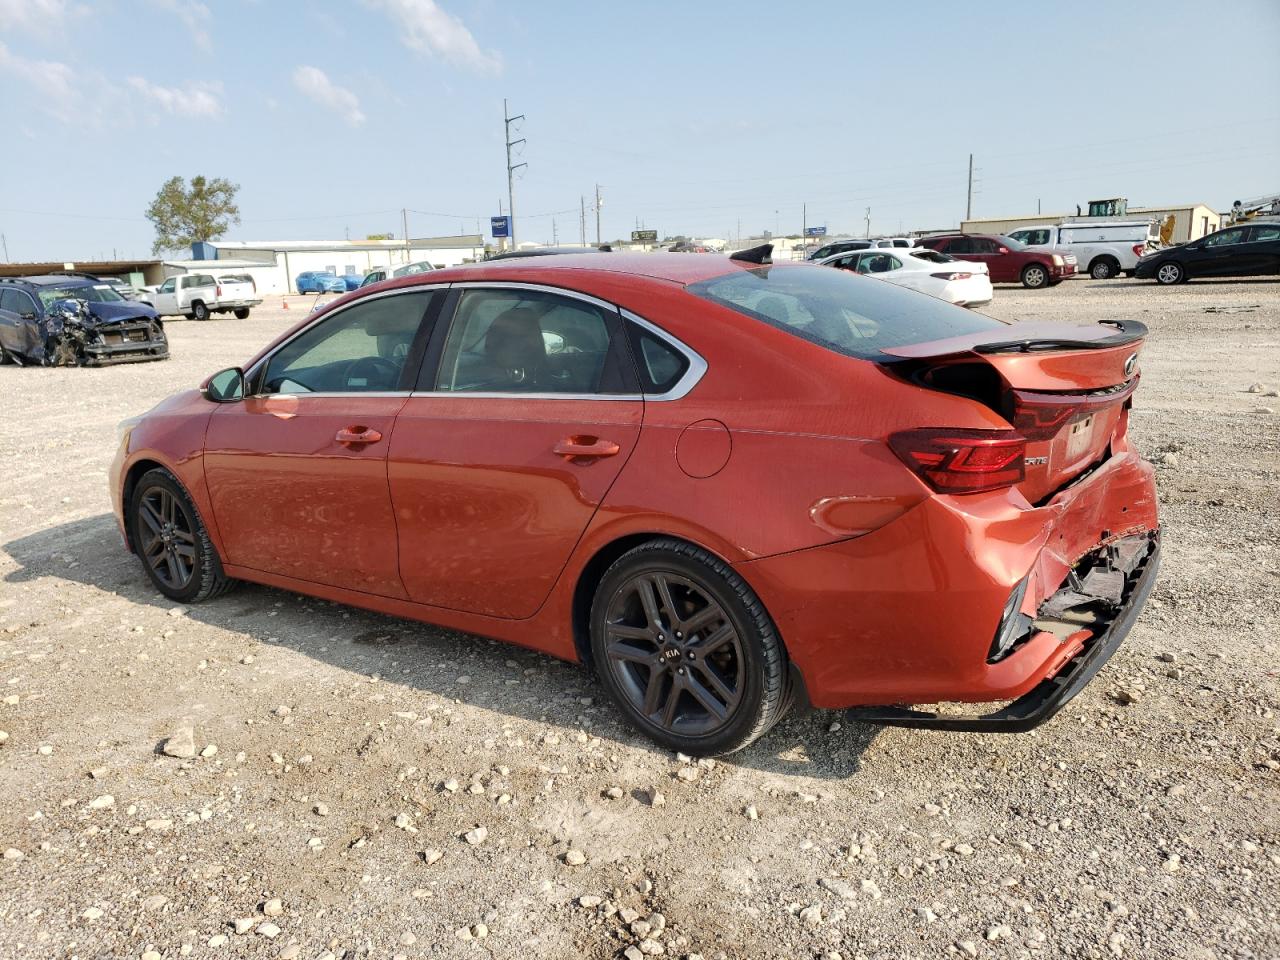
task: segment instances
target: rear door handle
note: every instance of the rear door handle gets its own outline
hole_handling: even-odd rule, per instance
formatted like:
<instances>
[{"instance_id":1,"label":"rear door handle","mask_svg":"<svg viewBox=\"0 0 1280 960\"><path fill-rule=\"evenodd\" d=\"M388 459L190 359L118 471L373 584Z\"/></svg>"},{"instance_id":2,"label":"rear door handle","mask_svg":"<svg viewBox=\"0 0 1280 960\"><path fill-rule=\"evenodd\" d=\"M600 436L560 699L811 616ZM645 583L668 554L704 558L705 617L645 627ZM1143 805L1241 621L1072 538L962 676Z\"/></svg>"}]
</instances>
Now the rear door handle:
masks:
<instances>
[{"instance_id":1,"label":"rear door handle","mask_svg":"<svg viewBox=\"0 0 1280 960\"><path fill-rule=\"evenodd\" d=\"M382 434L375 429L358 425L344 428L339 430L335 437L336 442L344 444L367 444L382 440Z\"/></svg>"},{"instance_id":2,"label":"rear door handle","mask_svg":"<svg viewBox=\"0 0 1280 960\"><path fill-rule=\"evenodd\" d=\"M553 453L571 459L580 457L591 458L609 457L618 454L621 449L617 443L592 436L573 436L562 439L554 446Z\"/></svg>"}]
</instances>

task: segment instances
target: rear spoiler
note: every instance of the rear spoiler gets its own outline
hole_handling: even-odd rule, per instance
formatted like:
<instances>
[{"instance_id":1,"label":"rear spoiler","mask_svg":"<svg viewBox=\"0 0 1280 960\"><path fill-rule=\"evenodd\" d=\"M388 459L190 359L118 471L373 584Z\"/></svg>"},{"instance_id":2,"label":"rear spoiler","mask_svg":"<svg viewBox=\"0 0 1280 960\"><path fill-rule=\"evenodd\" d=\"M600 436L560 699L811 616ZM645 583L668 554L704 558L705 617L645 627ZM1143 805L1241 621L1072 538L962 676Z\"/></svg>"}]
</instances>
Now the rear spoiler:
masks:
<instances>
[{"instance_id":1,"label":"rear spoiler","mask_svg":"<svg viewBox=\"0 0 1280 960\"><path fill-rule=\"evenodd\" d=\"M945 356L969 353L986 354L1089 350L1098 350L1119 347L1138 342L1148 335L1148 327L1139 321L1103 320L1099 324L1117 328L1115 333L1107 334L1096 325L1088 326L1056 322L1029 322L1012 325L1009 330L992 328L935 341L884 348L882 352L898 359L937 359ZM1022 335L1009 336L1016 331Z\"/></svg>"},{"instance_id":2,"label":"rear spoiler","mask_svg":"<svg viewBox=\"0 0 1280 960\"><path fill-rule=\"evenodd\" d=\"M1078 339L1059 337L1044 337L1034 336L1026 338L974 344L971 349L978 354L989 354L1009 352L1029 352L1041 350L1052 350L1103 349L1127 345L1143 339L1148 335L1148 326L1138 321L1102 320L1098 323L1116 326L1119 331L1111 336L1095 339Z\"/></svg>"}]
</instances>

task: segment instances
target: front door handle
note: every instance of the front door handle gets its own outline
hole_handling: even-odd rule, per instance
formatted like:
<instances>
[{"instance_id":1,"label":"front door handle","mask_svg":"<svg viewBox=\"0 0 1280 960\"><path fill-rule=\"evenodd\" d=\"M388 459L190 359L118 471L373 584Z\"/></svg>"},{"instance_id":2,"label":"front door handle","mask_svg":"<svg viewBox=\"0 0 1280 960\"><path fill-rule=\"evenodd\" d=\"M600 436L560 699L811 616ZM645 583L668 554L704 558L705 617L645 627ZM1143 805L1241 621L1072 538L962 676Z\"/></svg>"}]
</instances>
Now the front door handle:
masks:
<instances>
[{"instance_id":1,"label":"front door handle","mask_svg":"<svg viewBox=\"0 0 1280 960\"><path fill-rule=\"evenodd\" d=\"M336 442L344 444L366 444L382 440L382 434L377 430L363 426L357 425L347 427L339 430L335 437Z\"/></svg>"},{"instance_id":2,"label":"front door handle","mask_svg":"<svg viewBox=\"0 0 1280 960\"><path fill-rule=\"evenodd\" d=\"M553 452L568 459L609 457L618 454L621 449L617 443L592 436L572 436L563 439L554 446Z\"/></svg>"}]
</instances>

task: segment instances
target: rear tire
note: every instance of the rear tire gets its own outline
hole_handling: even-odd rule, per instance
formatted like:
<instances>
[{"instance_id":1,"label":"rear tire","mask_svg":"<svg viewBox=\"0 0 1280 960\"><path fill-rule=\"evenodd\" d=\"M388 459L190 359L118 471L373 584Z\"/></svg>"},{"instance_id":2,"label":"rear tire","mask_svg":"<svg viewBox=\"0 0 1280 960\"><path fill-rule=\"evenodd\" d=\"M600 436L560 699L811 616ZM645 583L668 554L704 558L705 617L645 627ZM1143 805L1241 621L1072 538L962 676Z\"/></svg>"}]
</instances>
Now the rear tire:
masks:
<instances>
[{"instance_id":1,"label":"rear tire","mask_svg":"<svg viewBox=\"0 0 1280 960\"><path fill-rule=\"evenodd\" d=\"M1120 271L1119 262L1110 257L1098 257L1090 265L1089 272L1091 277L1096 280L1103 280L1112 278L1118 275Z\"/></svg>"},{"instance_id":2,"label":"rear tire","mask_svg":"<svg viewBox=\"0 0 1280 960\"><path fill-rule=\"evenodd\" d=\"M1160 285L1176 285L1186 280L1186 273L1181 264L1175 261L1170 261L1160 265L1155 272L1155 278Z\"/></svg>"},{"instance_id":3,"label":"rear tire","mask_svg":"<svg viewBox=\"0 0 1280 960\"><path fill-rule=\"evenodd\" d=\"M250 309L246 308L238 308L233 311L234 315L237 319L247 319L250 315Z\"/></svg>"},{"instance_id":4,"label":"rear tire","mask_svg":"<svg viewBox=\"0 0 1280 960\"><path fill-rule=\"evenodd\" d=\"M679 540L661 539L642 544L623 555L606 572L595 591L590 618L591 651L598 677L628 720L651 739L672 750L700 756L732 753L760 737L784 716L790 704L789 666L780 636L758 597L728 564L701 549Z\"/></svg>"},{"instance_id":5,"label":"rear tire","mask_svg":"<svg viewBox=\"0 0 1280 960\"><path fill-rule=\"evenodd\" d=\"M152 584L167 598L184 603L196 603L219 596L229 590L237 582L226 576L205 526L189 496L169 471L159 467L146 472L136 484L130 498L128 520L132 543Z\"/></svg>"},{"instance_id":6,"label":"rear tire","mask_svg":"<svg viewBox=\"0 0 1280 960\"><path fill-rule=\"evenodd\" d=\"M1024 287L1031 289L1039 289L1049 285L1049 272L1042 264L1032 263L1023 268L1020 279Z\"/></svg>"},{"instance_id":7,"label":"rear tire","mask_svg":"<svg viewBox=\"0 0 1280 960\"><path fill-rule=\"evenodd\" d=\"M194 301L191 308L193 320L202 321L207 321L210 317L210 313L209 309L203 301Z\"/></svg>"}]
</instances>

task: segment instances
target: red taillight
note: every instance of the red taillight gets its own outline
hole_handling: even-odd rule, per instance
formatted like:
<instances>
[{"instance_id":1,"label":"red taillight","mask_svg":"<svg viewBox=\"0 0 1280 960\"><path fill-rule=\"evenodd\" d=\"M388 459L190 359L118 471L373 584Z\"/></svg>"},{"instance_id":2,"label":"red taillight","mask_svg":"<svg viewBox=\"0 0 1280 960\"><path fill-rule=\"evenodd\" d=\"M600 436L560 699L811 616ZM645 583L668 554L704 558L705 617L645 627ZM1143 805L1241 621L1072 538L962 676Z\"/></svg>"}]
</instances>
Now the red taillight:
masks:
<instances>
[{"instance_id":1,"label":"red taillight","mask_svg":"<svg viewBox=\"0 0 1280 960\"><path fill-rule=\"evenodd\" d=\"M934 278L941 279L948 281L967 279L971 278L973 274L969 272L952 272L948 273L934 273L930 275Z\"/></svg>"},{"instance_id":2,"label":"red taillight","mask_svg":"<svg viewBox=\"0 0 1280 960\"><path fill-rule=\"evenodd\" d=\"M930 429L899 432L890 436L889 445L896 455L935 490L942 493L972 493L1002 488L1024 480L1026 439L1011 430Z\"/></svg>"},{"instance_id":3,"label":"red taillight","mask_svg":"<svg viewBox=\"0 0 1280 960\"><path fill-rule=\"evenodd\" d=\"M215 292L217 297L221 299L222 293L222 288L220 284L215 287Z\"/></svg>"},{"instance_id":4,"label":"red taillight","mask_svg":"<svg viewBox=\"0 0 1280 960\"><path fill-rule=\"evenodd\" d=\"M1132 247L1134 254L1140 257L1144 255L1146 248L1145 244L1136 244Z\"/></svg>"}]
</instances>

